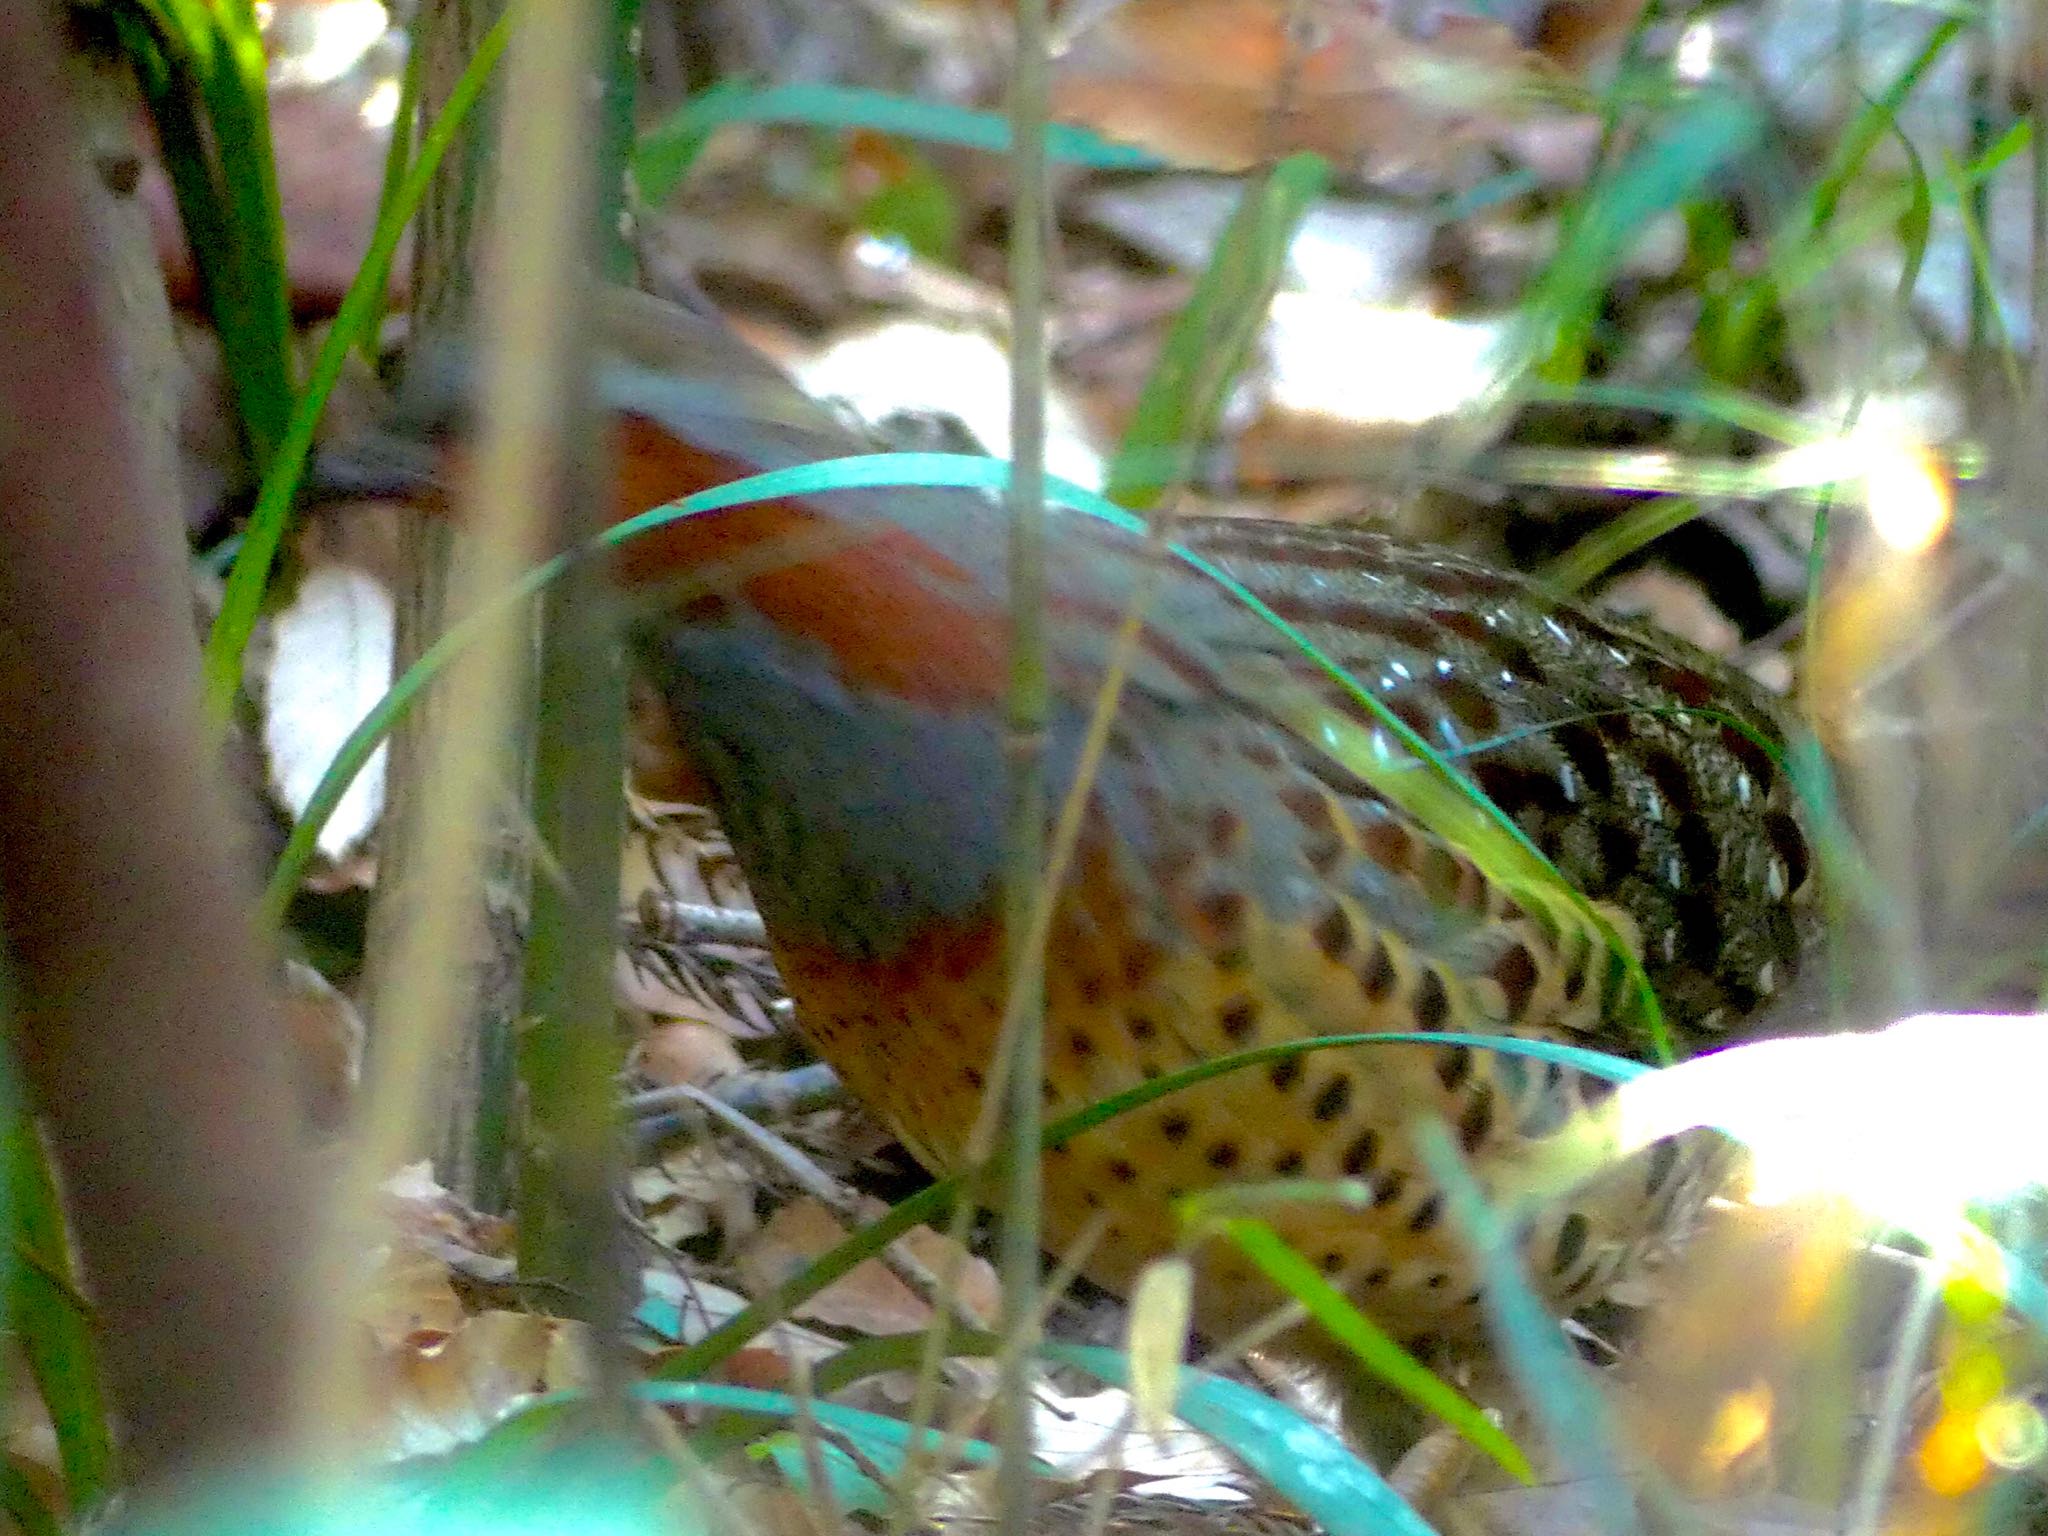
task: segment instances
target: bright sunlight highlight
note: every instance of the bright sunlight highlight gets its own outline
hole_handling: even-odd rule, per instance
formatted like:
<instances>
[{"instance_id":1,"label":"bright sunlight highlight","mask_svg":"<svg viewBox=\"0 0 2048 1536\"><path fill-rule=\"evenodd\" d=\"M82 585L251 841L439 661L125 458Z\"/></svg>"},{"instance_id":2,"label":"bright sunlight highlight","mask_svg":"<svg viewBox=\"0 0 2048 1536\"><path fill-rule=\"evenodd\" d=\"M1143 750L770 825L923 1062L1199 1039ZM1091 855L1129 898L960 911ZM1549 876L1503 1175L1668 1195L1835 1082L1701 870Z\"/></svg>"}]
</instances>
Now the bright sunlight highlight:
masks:
<instances>
[{"instance_id":1,"label":"bright sunlight highlight","mask_svg":"<svg viewBox=\"0 0 2048 1536\"><path fill-rule=\"evenodd\" d=\"M1877 1033L1761 1041L1704 1056L1624 1084L1615 1095L1615 1137L1626 1149L1693 1126L1713 1125L1744 1142L1753 1157L1753 1201L1770 1204L1814 1194L1845 1195L1867 1211L1931 1239L1953 1231L1965 1203L1998 1199L2048 1179L2048 1121L2039 1114L2038 1087L2048 1066L2048 1016L1930 1015L1911 1017Z\"/></svg>"},{"instance_id":2,"label":"bright sunlight highlight","mask_svg":"<svg viewBox=\"0 0 2048 1536\"><path fill-rule=\"evenodd\" d=\"M1894 422L1883 421L1872 408L1861 425L1849 432L1789 449L1776 458L1774 480L1787 488L1835 486L1861 496L1876 534L1888 548L1902 555L1918 555L1932 548L1945 535L1953 517L1953 495L1947 473L1936 453L1921 439Z\"/></svg>"}]
</instances>

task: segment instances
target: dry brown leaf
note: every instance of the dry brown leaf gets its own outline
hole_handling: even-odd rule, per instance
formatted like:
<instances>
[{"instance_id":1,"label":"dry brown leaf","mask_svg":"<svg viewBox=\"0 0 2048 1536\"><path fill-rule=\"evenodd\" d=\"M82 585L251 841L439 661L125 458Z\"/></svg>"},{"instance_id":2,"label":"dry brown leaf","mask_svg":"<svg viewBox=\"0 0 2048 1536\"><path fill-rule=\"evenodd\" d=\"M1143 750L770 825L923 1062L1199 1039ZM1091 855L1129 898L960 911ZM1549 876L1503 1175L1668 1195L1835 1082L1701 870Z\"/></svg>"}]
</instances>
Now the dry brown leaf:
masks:
<instances>
[{"instance_id":1,"label":"dry brown leaf","mask_svg":"<svg viewBox=\"0 0 2048 1536\"><path fill-rule=\"evenodd\" d=\"M630 1067L655 1087L686 1085L705 1087L744 1069L745 1065L731 1039L730 1032L707 1024L678 1021L657 1025L637 1043L630 1060Z\"/></svg>"},{"instance_id":2,"label":"dry brown leaf","mask_svg":"<svg viewBox=\"0 0 2048 1536\"><path fill-rule=\"evenodd\" d=\"M805 1319L877 1335L911 1331L928 1325L933 1316L930 1306L878 1260L868 1260L809 1300L795 1314ZM763 1294L845 1239L845 1229L821 1203L802 1196L779 1209L737 1256L737 1265L750 1290ZM1000 1308L993 1270L984 1262L967 1255L956 1290L964 1307L984 1326L993 1326ZM943 1276L959 1252L942 1235L920 1226L898 1239L934 1273Z\"/></svg>"},{"instance_id":3,"label":"dry brown leaf","mask_svg":"<svg viewBox=\"0 0 2048 1536\"><path fill-rule=\"evenodd\" d=\"M1433 35L1412 35L1381 7L1352 0L1130 0L1085 29L1055 69L1054 112L1118 139L1139 144L1178 164L1236 172L1287 150L1315 150L1347 165L1362 162L1377 172L1437 165L1464 145L1494 136L1548 83L1552 68L1540 53L1522 48L1506 27L1474 12L1436 15Z\"/></svg>"},{"instance_id":4,"label":"dry brown leaf","mask_svg":"<svg viewBox=\"0 0 2048 1536\"><path fill-rule=\"evenodd\" d=\"M386 1445L394 1455L409 1456L439 1453L475 1440L526 1399L548 1386L559 1324L553 1319L527 1313L492 1311L470 1318L447 1332L421 1331L389 1356Z\"/></svg>"},{"instance_id":5,"label":"dry brown leaf","mask_svg":"<svg viewBox=\"0 0 2048 1536\"><path fill-rule=\"evenodd\" d=\"M663 1244L671 1247L713 1231L724 1232L729 1242L740 1239L755 1229L754 1200L759 1185L747 1164L729 1156L712 1144L699 1142L671 1149L654 1165L635 1168L629 1176L630 1189L652 1234Z\"/></svg>"},{"instance_id":6,"label":"dry brown leaf","mask_svg":"<svg viewBox=\"0 0 2048 1536\"><path fill-rule=\"evenodd\" d=\"M285 1018L300 1075L302 1095L310 1122L322 1130L336 1130L343 1123L360 1077L365 1028L353 1004L312 967L295 960L286 961Z\"/></svg>"}]
</instances>

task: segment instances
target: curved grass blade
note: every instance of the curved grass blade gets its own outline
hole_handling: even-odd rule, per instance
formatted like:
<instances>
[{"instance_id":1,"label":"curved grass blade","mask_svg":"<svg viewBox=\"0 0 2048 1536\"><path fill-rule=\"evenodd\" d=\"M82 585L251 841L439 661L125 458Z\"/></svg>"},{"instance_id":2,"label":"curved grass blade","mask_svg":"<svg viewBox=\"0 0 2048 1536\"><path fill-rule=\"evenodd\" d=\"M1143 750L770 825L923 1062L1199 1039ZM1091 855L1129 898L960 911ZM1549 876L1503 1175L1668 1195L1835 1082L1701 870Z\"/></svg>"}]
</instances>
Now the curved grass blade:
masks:
<instances>
[{"instance_id":1,"label":"curved grass blade","mask_svg":"<svg viewBox=\"0 0 2048 1536\"><path fill-rule=\"evenodd\" d=\"M680 184L705 142L719 128L736 122L774 122L846 129L859 128L921 140L996 152L1006 152L1011 141L1008 120L1001 115L859 87L811 83L762 87L725 83L694 98L642 135L631 162L631 176L641 198L650 205L664 202ZM1147 151L1113 143L1085 130L1054 124L1046 129L1046 150L1053 160L1107 170L1157 169L1162 163Z\"/></svg>"},{"instance_id":2,"label":"curved grass blade","mask_svg":"<svg viewBox=\"0 0 2048 1536\"><path fill-rule=\"evenodd\" d=\"M902 1452L915 1443L952 1444L967 1463L986 1466L995 1460L994 1448L978 1440L950 1440L937 1430L919 1430L899 1419L817 1400L801 1405L788 1393L713 1382L661 1379L632 1384L631 1395L650 1404L709 1408L782 1420L807 1412L821 1426L846 1436L880 1465L899 1460ZM494 1440L528 1440L563 1414L592 1400L587 1392L572 1390L542 1394L505 1420L479 1443L479 1450Z\"/></svg>"},{"instance_id":3,"label":"curved grass blade","mask_svg":"<svg viewBox=\"0 0 2048 1536\"><path fill-rule=\"evenodd\" d=\"M263 480L244 538L227 582L221 609L206 642L204 661L207 705L216 725L224 722L241 679L243 654L254 627L320 418L351 349L381 316L391 262L404 229L420 206L444 155L466 122L508 40L518 12L509 9L485 36L454 86L373 232L363 260L341 304Z\"/></svg>"},{"instance_id":4,"label":"curved grass blade","mask_svg":"<svg viewBox=\"0 0 2048 1536\"><path fill-rule=\"evenodd\" d=\"M1504 1360L1525 1396L1537 1411L1561 1460L1585 1483L1590 1510L1603 1528L1620 1536L1641 1528L1623 1474L1618 1437L1607 1402L1570 1349L1563 1332L1523 1279L1512 1233L1488 1204L1443 1125L1433 1122L1416 1127L1416 1147L1430 1176L1445 1193L1448 1214L1472 1246L1484 1277L1483 1302Z\"/></svg>"},{"instance_id":5,"label":"curved grass blade","mask_svg":"<svg viewBox=\"0 0 2048 1536\"><path fill-rule=\"evenodd\" d=\"M1326 1494L1339 1501L1363 1490L1371 1518L1379 1518L1381 1500L1393 1500L1398 1507L1385 1512L1391 1522L1349 1527L1371 1531L1414 1530L1406 1521L1415 1517L1373 1470L1362 1463L1339 1440L1263 1394L1192 1367L1181 1366L1177 1415L1215 1437L1306 1510L1309 1500ZM917 1363L923 1340L921 1332L862 1339L819 1365L815 1378L821 1394L881 1372L911 1368ZM1040 1355L1055 1362L1076 1365L1105 1380L1130 1388L1128 1360L1116 1350L1054 1342L1041 1346ZM996 1336L965 1331L949 1335L949 1354L963 1357L992 1355L1001 1345ZM1300 1481L1268 1471L1276 1462ZM1296 1468L1287 1467L1289 1458L1301 1458Z\"/></svg>"},{"instance_id":6,"label":"curved grass blade","mask_svg":"<svg viewBox=\"0 0 2048 1536\"><path fill-rule=\"evenodd\" d=\"M1553 358L1576 357L1590 328L1592 310L1617 264L1656 217L1693 196L1710 178L1749 149L1761 137L1762 119L1758 108L1725 90L1688 97L1583 203L1555 257L1532 285L1501 358L1501 373L1485 416L1490 419L1521 390L1526 373Z\"/></svg>"},{"instance_id":7,"label":"curved grass blade","mask_svg":"<svg viewBox=\"0 0 2048 1536\"><path fill-rule=\"evenodd\" d=\"M1431 1528L1384 1480L1335 1437L1257 1390L1195 1368L1183 1366L1176 1413L1188 1423L1217 1439L1332 1536L1435 1536ZM1076 1366L1114 1384L1127 1385L1126 1361L1118 1352L1095 1346L1047 1343L1041 1353L1055 1362Z\"/></svg>"},{"instance_id":8,"label":"curved grass blade","mask_svg":"<svg viewBox=\"0 0 2048 1536\"><path fill-rule=\"evenodd\" d=\"M1577 593L1621 561L1666 534L1693 520L1702 509L1692 497L1660 496L1635 506L1579 541L1540 572L1537 578L1546 586L1566 595Z\"/></svg>"},{"instance_id":9,"label":"curved grass blade","mask_svg":"<svg viewBox=\"0 0 2048 1536\"><path fill-rule=\"evenodd\" d=\"M1646 1034L1659 1060L1672 1059L1669 1037L1648 975L1605 917L1563 877L1523 831L1447 759L1296 628L1213 563L1175 544L1168 550L1284 637L1350 695L1414 756L1413 763L1392 762L1376 732L1371 738L1295 686L1271 689L1268 703L1276 718L1340 758L1427 826L1466 849L1491 878L1536 900L1569 907L1619 961L1637 992ZM423 686L475 633L566 570L569 562L682 517L776 497L817 495L841 489L911 486L1007 490L1009 464L973 454L887 453L838 458L747 477L619 522L597 540L528 574L515 588L429 649L344 743L295 827L265 893L262 914L278 921L310 860L317 834L351 780ZM1134 533L1144 534L1144 523L1101 495L1049 475L1046 490L1055 501Z\"/></svg>"},{"instance_id":10,"label":"curved grass blade","mask_svg":"<svg viewBox=\"0 0 2048 1536\"><path fill-rule=\"evenodd\" d=\"M1661 389L1608 380L1584 381L1565 384L1539 380L1530 383L1527 398L1536 401L1656 411L1675 417L1712 420L1789 447L1811 443L1829 434L1800 417L1761 398L1722 385L1702 382L1683 389Z\"/></svg>"},{"instance_id":11,"label":"curved grass blade","mask_svg":"<svg viewBox=\"0 0 2048 1536\"><path fill-rule=\"evenodd\" d=\"M1534 1470L1520 1447L1484 1412L1399 1345L1267 1224L1252 1217L1231 1216L1198 1223L1227 1237L1274 1283L1303 1304L1315 1321L1353 1352L1365 1367L1420 1408L1448 1426L1524 1484L1534 1483Z\"/></svg>"},{"instance_id":12,"label":"curved grass blade","mask_svg":"<svg viewBox=\"0 0 2048 1536\"><path fill-rule=\"evenodd\" d=\"M1180 310L1146 381L1107 477L1107 499L1136 512L1148 511L1168 488L1186 483L1192 474L1197 444L1209 434L1263 324L1296 230L1327 187L1330 169L1321 156L1306 153L1289 156L1247 185L1187 304Z\"/></svg>"}]
</instances>

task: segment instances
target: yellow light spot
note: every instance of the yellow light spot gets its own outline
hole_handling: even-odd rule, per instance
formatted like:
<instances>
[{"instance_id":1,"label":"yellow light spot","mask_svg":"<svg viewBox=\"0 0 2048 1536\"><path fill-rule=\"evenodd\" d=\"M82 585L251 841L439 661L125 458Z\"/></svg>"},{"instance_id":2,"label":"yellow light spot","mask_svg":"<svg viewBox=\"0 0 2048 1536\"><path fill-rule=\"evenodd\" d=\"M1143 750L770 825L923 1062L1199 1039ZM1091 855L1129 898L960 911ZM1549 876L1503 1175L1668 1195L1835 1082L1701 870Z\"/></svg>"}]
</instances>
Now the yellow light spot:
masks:
<instances>
[{"instance_id":1,"label":"yellow light spot","mask_svg":"<svg viewBox=\"0 0 2048 1536\"><path fill-rule=\"evenodd\" d=\"M1773 1415L1774 1397L1768 1384L1759 1382L1750 1387L1730 1393L1721 1401L1705 1437L1701 1452L1702 1462L1715 1473L1723 1472L1762 1443L1770 1431Z\"/></svg>"},{"instance_id":2,"label":"yellow light spot","mask_svg":"<svg viewBox=\"0 0 2048 1536\"><path fill-rule=\"evenodd\" d=\"M1953 519L1953 495L1945 470L1931 449L1922 443L1896 440L1873 445L1862 475L1866 508L1876 535L1892 550L1905 555L1922 554L1941 540Z\"/></svg>"},{"instance_id":3,"label":"yellow light spot","mask_svg":"<svg viewBox=\"0 0 2048 1536\"><path fill-rule=\"evenodd\" d=\"M1935 1423L1922 1441L1917 1456L1920 1475L1925 1486L1939 1497L1956 1498L1970 1492L1985 1476L1989 1464L1978 1439L1976 1414L1946 1412Z\"/></svg>"},{"instance_id":4,"label":"yellow light spot","mask_svg":"<svg viewBox=\"0 0 2048 1536\"><path fill-rule=\"evenodd\" d=\"M2002 1395L2005 1384L2004 1367L1995 1351L1988 1346L1977 1345L1965 1349L1950 1363L1942 1375L1940 1390L1945 1409L1956 1413L1975 1412L1986 1408Z\"/></svg>"}]
</instances>

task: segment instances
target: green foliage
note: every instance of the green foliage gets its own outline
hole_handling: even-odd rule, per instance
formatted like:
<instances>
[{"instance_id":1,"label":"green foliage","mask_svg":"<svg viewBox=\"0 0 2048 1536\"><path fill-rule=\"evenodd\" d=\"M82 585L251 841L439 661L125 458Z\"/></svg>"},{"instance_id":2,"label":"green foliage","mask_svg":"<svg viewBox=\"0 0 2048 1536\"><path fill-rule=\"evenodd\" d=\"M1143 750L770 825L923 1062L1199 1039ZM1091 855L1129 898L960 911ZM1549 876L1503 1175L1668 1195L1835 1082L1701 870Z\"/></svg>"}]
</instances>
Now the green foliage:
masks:
<instances>
[{"instance_id":1,"label":"green foliage","mask_svg":"<svg viewBox=\"0 0 2048 1536\"><path fill-rule=\"evenodd\" d=\"M452 88L441 114L423 137L418 152L404 167L396 188L385 196L365 257L324 340L303 394L290 404L290 419L265 466L261 488L223 595L221 611L208 638L204 660L208 702L216 722L225 721L241 679L242 658L264 602L270 575L320 420L350 351L371 336L381 319L391 264L404 229L421 205L444 156L463 129L509 39L515 12L507 12L486 36Z\"/></svg>"},{"instance_id":2,"label":"green foliage","mask_svg":"<svg viewBox=\"0 0 2048 1536\"><path fill-rule=\"evenodd\" d=\"M1200 1195L1188 1198L1189 1219L1196 1232L1210 1227L1235 1245L1267 1278L1306 1307L1309 1317L1350 1350L1367 1370L1491 1457L1512 1476L1527 1484L1536 1476L1525 1454L1486 1414L1401 1347L1265 1223L1248 1216L1202 1217Z\"/></svg>"},{"instance_id":3,"label":"green foliage","mask_svg":"<svg viewBox=\"0 0 2048 1536\"><path fill-rule=\"evenodd\" d=\"M1247 360L1265 319L1296 230L1326 188L1329 171L1321 156L1302 154L1289 157L1249 180L1188 303L1180 311L1147 379L1108 475L1106 498L1131 511L1146 512L1168 490L1186 483L1194 472L1198 448L1215 427L1230 388Z\"/></svg>"},{"instance_id":4,"label":"green foliage","mask_svg":"<svg viewBox=\"0 0 2048 1536\"><path fill-rule=\"evenodd\" d=\"M80 1291L66 1223L37 1126L30 1118L11 1113L0 1136L6 1162L4 1197L12 1234L11 1255L5 1271L8 1325L19 1340L33 1378L53 1422L60 1462L73 1511L93 1511L116 1487L116 1458L102 1386L95 1316Z\"/></svg>"},{"instance_id":5,"label":"green foliage","mask_svg":"<svg viewBox=\"0 0 2048 1536\"><path fill-rule=\"evenodd\" d=\"M944 143L993 152L1006 152L1010 144L1010 124L1004 116L862 88L810 83L758 88L739 81L724 81L694 97L642 135L632 161L632 178L640 199L649 204L663 203L681 185L709 137L719 128L737 122L801 124L840 129L864 129L932 143ZM1110 142L1085 131L1055 124L1045 130L1046 151L1053 160L1103 169L1145 169L1158 164L1148 153Z\"/></svg>"},{"instance_id":6,"label":"green foliage","mask_svg":"<svg viewBox=\"0 0 2048 1536\"><path fill-rule=\"evenodd\" d=\"M156 126L206 307L217 328L249 453L259 472L265 471L282 443L294 390L283 222L269 121L265 55L252 0L115 0L110 9Z\"/></svg>"}]
</instances>

